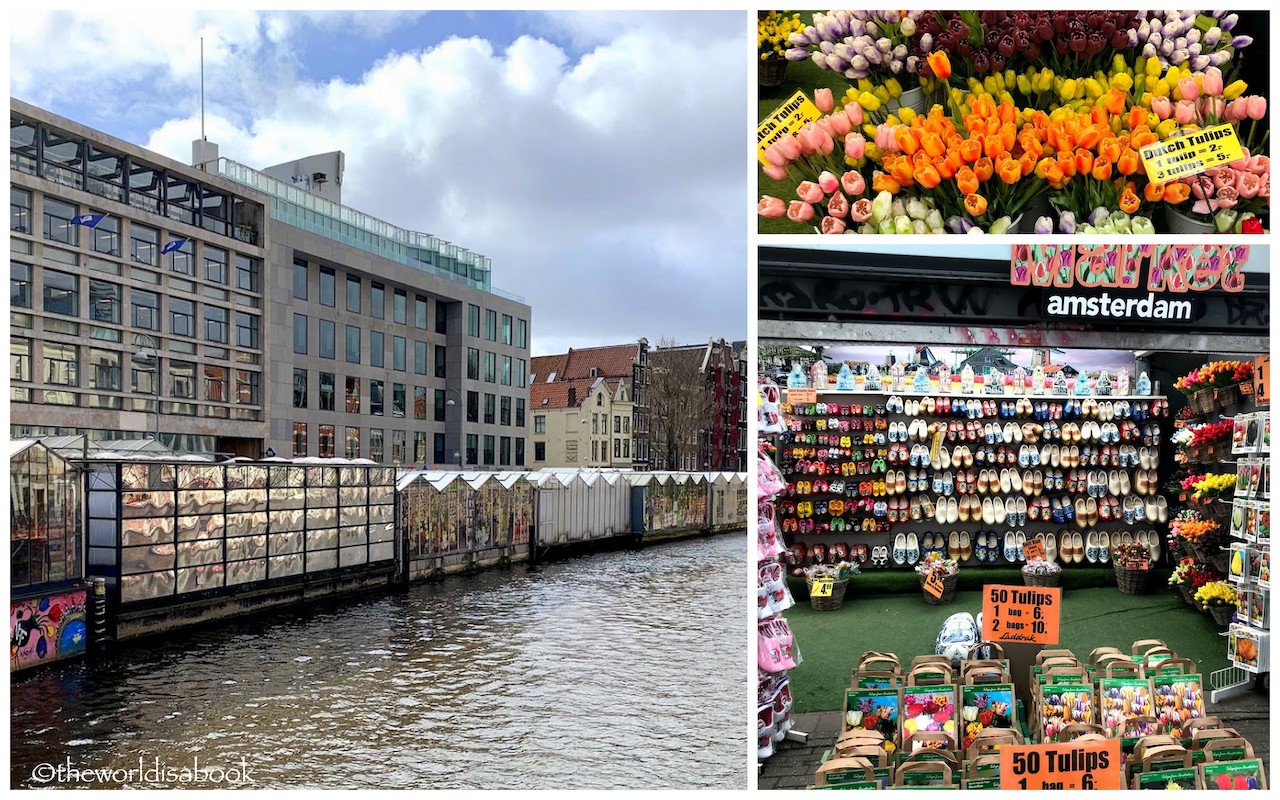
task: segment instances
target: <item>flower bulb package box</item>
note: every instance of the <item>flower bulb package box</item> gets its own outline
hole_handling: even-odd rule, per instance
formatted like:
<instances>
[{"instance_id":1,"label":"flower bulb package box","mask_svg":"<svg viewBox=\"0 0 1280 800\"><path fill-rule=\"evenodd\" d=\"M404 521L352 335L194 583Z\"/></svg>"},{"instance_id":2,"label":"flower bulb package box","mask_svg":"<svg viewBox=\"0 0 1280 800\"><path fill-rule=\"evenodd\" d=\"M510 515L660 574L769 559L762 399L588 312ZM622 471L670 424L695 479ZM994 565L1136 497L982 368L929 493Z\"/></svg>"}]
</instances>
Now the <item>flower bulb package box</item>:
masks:
<instances>
[{"instance_id":1,"label":"flower bulb package box","mask_svg":"<svg viewBox=\"0 0 1280 800\"><path fill-rule=\"evenodd\" d=\"M958 687L953 684L935 686L913 686L904 688L902 698L902 735L903 741L918 733L942 733L949 737L951 744L949 749L955 750L959 744L957 729L959 715L956 704ZM912 751L941 744L939 739L932 742L913 742Z\"/></svg>"},{"instance_id":2,"label":"flower bulb package box","mask_svg":"<svg viewBox=\"0 0 1280 800\"><path fill-rule=\"evenodd\" d=\"M961 748L966 751L972 745L977 734L984 729L993 728L1017 729L1016 708L1013 685L1009 683L971 684L961 688Z\"/></svg>"},{"instance_id":3,"label":"flower bulb package box","mask_svg":"<svg viewBox=\"0 0 1280 800\"><path fill-rule=\"evenodd\" d=\"M1041 742L1054 742L1062 730L1069 725L1080 723L1094 723L1095 717L1093 687L1080 681L1056 683L1052 681L1034 689L1039 708L1039 718L1036 732Z\"/></svg>"},{"instance_id":4,"label":"flower bulb package box","mask_svg":"<svg viewBox=\"0 0 1280 800\"><path fill-rule=\"evenodd\" d=\"M1267 786L1263 765L1260 759L1245 759L1247 760L1203 764L1197 768L1200 776L1200 789L1209 790L1266 790Z\"/></svg>"},{"instance_id":5,"label":"flower bulb package box","mask_svg":"<svg viewBox=\"0 0 1280 800\"><path fill-rule=\"evenodd\" d=\"M895 749L901 739L902 699L900 690L893 688L879 688L877 689L850 689L846 690L843 720L844 729L862 729L880 732L885 736L886 750L891 744Z\"/></svg>"},{"instance_id":6,"label":"flower bulb package box","mask_svg":"<svg viewBox=\"0 0 1280 800\"><path fill-rule=\"evenodd\" d=\"M1155 726L1144 724L1132 727L1127 722L1134 717L1153 717L1153 691L1150 679L1128 676L1120 677L1112 674L1118 665L1110 665L1106 676L1097 679L1099 723L1103 726L1105 735L1109 738L1118 738L1134 734L1143 735L1157 733Z\"/></svg>"},{"instance_id":7,"label":"flower bulb package box","mask_svg":"<svg viewBox=\"0 0 1280 800\"><path fill-rule=\"evenodd\" d=\"M1159 721L1159 733L1177 736L1189 742L1190 733L1187 727L1190 721L1204 717L1205 713L1202 674L1190 674L1188 675L1157 675L1152 678L1154 703L1152 715Z\"/></svg>"},{"instance_id":8,"label":"flower bulb package box","mask_svg":"<svg viewBox=\"0 0 1280 800\"><path fill-rule=\"evenodd\" d=\"M1198 783L1198 775L1196 769L1180 768L1137 774L1133 777L1133 788L1140 790L1196 790Z\"/></svg>"}]
</instances>

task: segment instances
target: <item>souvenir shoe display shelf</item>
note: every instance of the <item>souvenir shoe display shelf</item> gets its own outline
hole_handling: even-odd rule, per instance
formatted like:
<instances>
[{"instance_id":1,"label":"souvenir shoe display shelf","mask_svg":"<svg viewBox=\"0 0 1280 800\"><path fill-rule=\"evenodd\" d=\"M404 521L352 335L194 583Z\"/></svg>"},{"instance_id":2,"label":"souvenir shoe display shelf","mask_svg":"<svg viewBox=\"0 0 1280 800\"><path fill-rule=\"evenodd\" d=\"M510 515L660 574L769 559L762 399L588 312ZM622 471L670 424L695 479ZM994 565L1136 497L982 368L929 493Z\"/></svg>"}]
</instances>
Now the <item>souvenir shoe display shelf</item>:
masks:
<instances>
[{"instance_id":1,"label":"souvenir shoe display shelf","mask_svg":"<svg viewBox=\"0 0 1280 800\"><path fill-rule=\"evenodd\" d=\"M788 559L792 569L846 552L867 567L913 567L932 549L967 564L1020 564L1023 541L1042 536L1048 555L1064 565L1110 564L1112 548L1133 540L1149 546L1154 562L1162 558L1162 534L1169 516L1167 498L1160 493L1159 447L1169 402L1162 396L1095 396L927 395L909 392L861 392L817 390L817 403L781 404L785 430L778 438L778 465L787 480L786 492L776 500L777 525L792 546Z\"/></svg>"},{"instance_id":2,"label":"souvenir shoe display shelf","mask_svg":"<svg viewBox=\"0 0 1280 800\"><path fill-rule=\"evenodd\" d=\"M1227 577L1237 592L1237 610L1227 632L1227 656L1233 666L1211 676L1214 702L1252 688L1256 682L1264 689L1269 689L1270 532L1269 527L1270 502L1269 411L1236 413L1229 418L1233 420L1232 453L1235 459L1237 477L1234 496L1226 502L1230 503L1230 541Z\"/></svg>"}]
</instances>

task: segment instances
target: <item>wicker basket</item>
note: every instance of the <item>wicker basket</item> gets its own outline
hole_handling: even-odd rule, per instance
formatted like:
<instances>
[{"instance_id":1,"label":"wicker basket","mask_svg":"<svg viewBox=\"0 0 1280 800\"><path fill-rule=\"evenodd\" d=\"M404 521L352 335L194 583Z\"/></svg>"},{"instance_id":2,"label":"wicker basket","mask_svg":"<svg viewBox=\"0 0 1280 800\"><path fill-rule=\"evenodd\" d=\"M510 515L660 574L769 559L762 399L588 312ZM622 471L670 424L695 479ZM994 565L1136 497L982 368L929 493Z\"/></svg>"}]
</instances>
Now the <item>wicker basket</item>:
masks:
<instances>
[{"instance_id":1,"label":"wicker basket","mask_svg":"<svg viewBox=\"0 0 1280 800\"><path fill-rule=\"evenodd\" d=\"M922 590L925 582L925 577L923 574L918 576L922 591L922 595L926 604L937 605L943 605L948 604L954 600L958 583L958 571L950 576L943 577L943 591L940 597L935 597Z\"/></svg>"},{"instance_id":2,"label":"wicker basket","mask_svg":"<svg viewBox=\"0 0 1280 800\"><path fill-rule=\"evenodd\" d=\"M1210 413L1216 410L1217 406L1216 389L1203 389L1192 394L1190 398L1192 406L1197 410L1203 413Z\"/></svg>"},{"instance_id":3,"label":"wicker basket","mask_svg":"<svg viewBox=\"0 0 1280 800\"><path fill-rule=\"evenodd\" d=\"M1142 594L1146 589L1151 570L1142 570L1128 569L1117 564L1113 564L1118 587L1121 593L1132 595Z\"/></svg>"},{"instance_id":4,"label":"wicker basket","mask_svg":"<svg viewBox=\"0 0 1280 800\"><path fill-rule=\"evenodd\" d=\"M1230 460L1232 453L1232 443L1230 439L1224 439L1213 444L1207 449L1206 460L1211 461L1219 461Z\"/></svg>"},{"instance_id":5,"label":"wicker basket","mask_svg":"<svg viewBox=\"0 0 1280 800\"><path fill-rule=\"evenodd\" d=\"M1176 586L1185 603L1189 606L1194 607L1197 605L1191 592L1188 586L1181 584Z\"/></svg>"},{"instance_id":6,"label":"wicker basket","mask_svg":"<svg viewBox=\"0 0 1280 800\"><path fill-rule=\"evenodd\" d=\"M772 57L759 62L758 71L758 83L760 87L773 88L782 85L789 62L783 58Z\"/></svg>"},{"instance_id":7,"label":"wicker basket","mask_svg":"<svg viewBox=\"0 0 1280 800\"><path fill-rule=\"evenodd\" d=\"M1230 551L1220 551L1216 553L1209 553L1205 563L1209 564L1214 570L1223 575L1227 575L1230 561Z\"/></svg>"},{"instance_id":8,"label":"wicker basket","mask_svg":"<svg viewBox=\"0 0 1280 800\"><path fill-rule=\"evenodd\" d=\"M1062 572L1039 574L1035 574L1029 573L1023 570L1022 574L1025 586L1034 587L1058 587Z\"/></svg>"},{"instance_id":9,"label":"wicker basket","mask_svg":"<svg viewBox=\"0 0 1280 800\"><path fill-rule=\"evenodd\" d=\"M1224 628L1228 627L1233 620L1236 609L1235 605L1215 605L1208 606L1208 610L1217 625Z\"/></svg>"},{"instance_id":10,"label":"wicker basket","mask_svg":"<svg viewBox=\"0 0 1280 800\"><path fill-rule=\"evenodd\" d=\"M1220 407L1224 409L1243 402L1243 394L1239 384L1232 384L1217 391L1217 402Z\"/></svg>"},{"instance_id":11,"label":"wicker basket","mask_svg":"<svg viewBox=\"0 0 1280 800\"><path fill-rule=\"evenodd\" d=\"M847 590L848 580L834 580L831 595L826 597L816 597L812 595L813 578L807 578L806 582L809 590L809 597L811 608L817 611L837 610L841 607Z\"/></svg>"}]
</instances>

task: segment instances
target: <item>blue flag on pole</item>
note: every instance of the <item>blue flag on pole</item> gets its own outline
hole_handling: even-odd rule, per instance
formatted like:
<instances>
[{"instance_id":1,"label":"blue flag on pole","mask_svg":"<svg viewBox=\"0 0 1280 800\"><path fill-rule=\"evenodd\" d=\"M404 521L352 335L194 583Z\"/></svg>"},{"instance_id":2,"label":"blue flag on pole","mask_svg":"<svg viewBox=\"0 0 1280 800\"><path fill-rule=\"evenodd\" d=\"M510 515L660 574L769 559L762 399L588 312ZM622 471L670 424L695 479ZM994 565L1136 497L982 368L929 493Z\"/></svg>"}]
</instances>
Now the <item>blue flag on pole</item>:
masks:
<instances>
[{"instance_id":1,"label":"blue flag on pole","mask_svg":"<svg viewBox=\"0 0 1280 800\"><path fill-rule=\"evenodd\" d=\"M170 242L163 247L160 254L167 254L178 250L189 240L185 239L177 239Z\"/></svg>"},{"instance_id":2,"label":"blue flag on pole","mask_svg":"<svg viewBox=\"0 0 1280 800\"><path fill-rule=\"evenodd\" d=\"M85 226L93 228L105 218L106 214L84 214L73 217L70 224Z\"/></svg>"}]
</instances>

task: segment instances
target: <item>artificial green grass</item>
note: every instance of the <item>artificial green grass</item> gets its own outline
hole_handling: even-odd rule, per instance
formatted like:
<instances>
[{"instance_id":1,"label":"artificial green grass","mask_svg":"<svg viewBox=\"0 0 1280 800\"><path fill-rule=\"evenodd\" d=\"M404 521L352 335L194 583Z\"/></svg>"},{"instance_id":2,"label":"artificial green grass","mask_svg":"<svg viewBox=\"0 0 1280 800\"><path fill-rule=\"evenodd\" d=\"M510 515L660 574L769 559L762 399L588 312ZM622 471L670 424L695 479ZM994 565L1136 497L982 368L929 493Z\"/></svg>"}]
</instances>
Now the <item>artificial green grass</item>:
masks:
<instances>
[{"instance_id":1,"label":"artificial green grass","mask_svg":"<svg viewBox=\"0 0 1280 800\"><path fill-rule=\"evenodd\" d=\"M843 606L836 611L814 612L806 601L798 599L797 605L785 612L803 661L790 675L796 713L840 710L856 658L868 649L894 653L906 665L914 656L933 653L936 636L945 618L960 611L977 615L981 610L981 591L963 586L952 603L936 607L924 603L914 573L880 573L852 578ZM1101 569L1079 570L1080 576L1065 570L1060 645L1085 658L1096 646L1115 646L1127 652L1134 641L1149 638L1163 639L1179 656L1193 660L1205 675L1227 666L1225 640L1211 618L1189 608L1159 575L1152 575L1149 594L1134 596L1121 594L1113 584L1108 588L1072 588L1072 580L1087 580L1086 572L1103 573ZM914 583L914 592L894 594L870 587L887 579L897 581L905 577ZM983 582L1021 585L1021 579L1006 580L997 573L1016 570L968 570Z\"/></svg>"},{"instance_id":2,"label":"artificial green grass","mask_svg":"<svg viewBox=\"0 0 1280 800\"><path fill-rule=\"evenodd\" d=\"M758 121L762 119L780 105L797 90L802 90L812 100L815 88L831 88L837 101L851 85L842 75L828 70L820 69L810 60L789 63L783 85L774 88L758 87ZM780 198L788 202L796 197L795 190L802 179L794 175L786 181L776 182L764 175L762 168L758 167L758 195L766 194ZM776 234L813 233L811 227L794 223L786 218L770 219L759 217L758 222L758 232Z\"/></svg>"}]
</instances>

